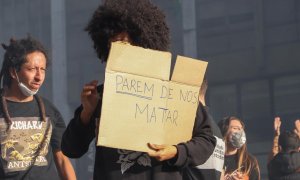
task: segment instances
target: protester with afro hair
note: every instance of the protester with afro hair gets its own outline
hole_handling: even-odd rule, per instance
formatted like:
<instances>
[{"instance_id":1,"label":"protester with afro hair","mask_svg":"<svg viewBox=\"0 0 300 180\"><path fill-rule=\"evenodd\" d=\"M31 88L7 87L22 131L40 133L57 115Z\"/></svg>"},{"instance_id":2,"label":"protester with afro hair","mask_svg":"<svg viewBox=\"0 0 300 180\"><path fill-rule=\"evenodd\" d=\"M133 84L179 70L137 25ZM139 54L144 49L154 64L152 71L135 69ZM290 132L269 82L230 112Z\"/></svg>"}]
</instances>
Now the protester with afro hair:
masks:
<instances>
[{"instance_id":1,"label":"protester with afro hair","mask_svg":"<svg viewBox=\"0 0 300 180\"><path fill-rule=\"evenodd\" d=\"M196 165L203 164L213 152L215 142L209 122L207 120L207 115L202 106L199 106L193 132L193 136L190 141L174 145L160 145L148 144L155 151L150 153L140 152L97 146L94 168L94 180L183 180L182 174L183 168L189 165ZM102 62L106 62L111 42L118 41L123 41L141 47L164 51L167 51L169 46L169 30L165 21L165 15L154 5L148 0L106 0L104 4L99 6L95 12L86 29L94 43L94 48ZM81 101L82 105L76 109L73 119L70 122L63 136L62 145L63 152L69 157L74 158L78 158L86 153L92 140L97 137L96 130L99 123L99 117L102 101L103 85L97 86L98 81L94 80L84 86L81 95ZM130 60L127 64L130 65Z\"/></svg>"},{"instance_id":2,"label":"protester with afro hair","mask_svg":"<svg viewBox=\"0 0 300 180\"><path fill-rule=\"evenodd\" d=\"M156 50L167 51L169 48L170 39L169 34L169 29L165 21L165 16L157 7L153 5L147 0L123 0L125 1L117 0L107 0L104 4L98 7L88 25L85 29L89 34L94 43L94 47L98 56L102 61L106 62L111 42L119 40L127 40L133 45L141 46L142 47Z\"/></svg>"}]
</instances>

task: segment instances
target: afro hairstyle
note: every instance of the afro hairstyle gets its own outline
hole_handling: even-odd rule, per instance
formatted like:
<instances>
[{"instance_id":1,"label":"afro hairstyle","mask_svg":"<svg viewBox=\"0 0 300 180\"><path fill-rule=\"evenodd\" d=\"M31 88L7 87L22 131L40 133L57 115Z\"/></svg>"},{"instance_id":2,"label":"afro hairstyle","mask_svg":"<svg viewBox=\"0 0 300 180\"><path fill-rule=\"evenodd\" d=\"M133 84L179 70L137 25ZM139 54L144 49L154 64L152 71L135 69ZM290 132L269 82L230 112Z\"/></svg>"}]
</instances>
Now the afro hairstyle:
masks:
<instances>
[{"instance_id":1,"label":"afro hairstyle","mask_svg":"<svg viewBox=\"0 0 300 180\"><path fill-rule=\"evenodd\" d=\"M152 4L149 0L106 0L103 4L98 7L94 13L85 30L87 31L93 42L93 46L96 51L98 57L103 61L107 61L110 45L110 39L120 33L124 32L128 33L133 45L156 50L167 51L169 48L170 39L169 34L169 29L166 22L164 13L156 6Z\"/></svg>"}]
</instances>

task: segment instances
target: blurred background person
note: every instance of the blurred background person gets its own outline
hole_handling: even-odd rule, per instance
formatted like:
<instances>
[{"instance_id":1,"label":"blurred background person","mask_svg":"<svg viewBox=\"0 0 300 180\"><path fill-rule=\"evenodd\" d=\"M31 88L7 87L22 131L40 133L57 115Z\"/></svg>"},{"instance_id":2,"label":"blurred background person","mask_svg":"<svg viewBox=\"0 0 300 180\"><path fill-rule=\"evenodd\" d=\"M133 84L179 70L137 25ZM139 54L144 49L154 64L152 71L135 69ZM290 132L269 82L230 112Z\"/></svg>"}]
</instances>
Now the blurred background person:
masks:
<instances>
[{"instance_id":1,"label":"blurred background person","mask_svg":"<svg viewBox=\"0 0 300 180\"><path fill-rule=\"evenodd\" d=\"M269 179L272 180L299 180L300 178L300 151L299 153L300 147L300 120L296 120L295 123L295 127L294 131L290 132L291 131L285 131L279 135L278 146L279 144L278 148L274 145L272 149L272 154L274 154L274 157L269 161L268 166L268 171ZM274 139L275 145L276 143L275 139L278 137L276 135ZM275 146L276 150L274 152L274 148ZM273 153L275 152L276 154Z\"/></svg>"},{"instance_id":2,"label":"blurred background person","mask_svg":"<svg viewBox=\"0 0 300 180\"><path fill-rule=\"evenodd\" d=\"M224 176L225 180L260 180L260 172L258 163L255 157L250 154L247 150L246 141L245 126L242 120L234 116L230 116L225 118L218 123L218 125L224 138L226 148L225 152L224 171Z\"/></svg>"}]
</instances>

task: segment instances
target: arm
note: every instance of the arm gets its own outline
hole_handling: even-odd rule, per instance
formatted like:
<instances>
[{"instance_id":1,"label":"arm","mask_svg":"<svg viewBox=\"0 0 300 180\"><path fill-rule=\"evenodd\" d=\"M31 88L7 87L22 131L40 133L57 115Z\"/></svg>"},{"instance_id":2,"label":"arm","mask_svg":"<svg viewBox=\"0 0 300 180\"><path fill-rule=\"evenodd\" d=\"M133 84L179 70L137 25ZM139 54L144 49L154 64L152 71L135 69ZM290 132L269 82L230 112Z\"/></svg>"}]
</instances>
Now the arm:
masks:
<instances>
[{"instance_id":1,"label":"arm","mask_svg":"<svg viewBox=\"0 0 300 180\"><path fill-rule=\"evenodd\" d=\"M221 173L220 180L225 180L225 173L224 168Z\"/></svg>"},{"instance_id":2,"label":"arm","mask_svg":"<svg viewBox=\"0 0 300 180\"><path fill-rule=\"evenodd\" d=\"M54 112L52 113L54 114L51 113L50 118L52 121L52 131L50 143L51 145L53 156L56 167L56 168L61 179L66 180L76 180L76 175L72 166L72 165L67 157L63 155L62 151L61 150L61 143L62 135L66 127L62 117L60 113L56 108L55 106L51 105L51 110L53 110L48 112Z\"/></svg>"},{"instance_id":3,"label":"arm","mask_svg":"<svg viewBox=\"0 0 300 180\"><path fill-rule=\"evenodd\" d=\"M90 142L94 139L95 135L95 123L92 123L96 120L92 120L91 121L88 125L83 124L80 118L80 115L82 111L82 106L81 106L75 110L74 116L69 123L62 137L62 141L61 146L62 152L67 156L71 158L78 158L85 154L88 150ZM90 118L95 119L95 117Z\"/></svg>"},{"instance_id":4,"label":"arm","mask_svg":"<svg viewBox=\"0 0 300 180\"><path fill-rule=\"evenodd\" d=\"M279 141L280 130L281 122L280 117L275 117L274 122L274 137L272 146L272 150L269 155L268 159L268 163L278 154L279 150L278 139Z\"/></svg>"},{"instance_id":5,"label":"arm","mask_svg":"<svg viewBox=\"0 0 300 180\"><path fill-rule=\"evenodd\" d=\"M185 143L178 144L177 147L178 152L177 156L178 156L174 165L179 166L184 166L188 164L195 166L202 164L206 161L213 152L214 148L216 144L216 140L213 135L210 123L208 118L210 117L207 113L207 112L201 103L200 104L197 110L196 118L193 131L193 135L191 140Z\"/></svg>"},{"instance_id":6,"label":"arm","mask_svg":"<svg viewBox=\"0 0 300 180\"><path fill-rule=\"evenodd\" d=\"M68 158L61 152L63 151L55 150L54 149L53 153L56 166L61 179L66 180L76 180L76 175L72 165Z\"/></svg>"},{"instance_id":7,"label":"arm","mask_svg":"<svg viewBox=\"0 0 300 180\"><path fill-rule=\"evenodd\" d=\"M103 90L103 86L100 87L97 93L97 81L92 81L92 82L84 86L83 90L81 94L81 99L82 105L78 108L76 110L73 118L68 125L66 130L63 135L62 142L62 149L63 153L69 157L74 158L79 158L88 151L89 145L91 141L95 138L96 118L99 118L100 114L101 105L101 101L99 97L99 93L102 94Z\"/></svg>"}]
</instances>

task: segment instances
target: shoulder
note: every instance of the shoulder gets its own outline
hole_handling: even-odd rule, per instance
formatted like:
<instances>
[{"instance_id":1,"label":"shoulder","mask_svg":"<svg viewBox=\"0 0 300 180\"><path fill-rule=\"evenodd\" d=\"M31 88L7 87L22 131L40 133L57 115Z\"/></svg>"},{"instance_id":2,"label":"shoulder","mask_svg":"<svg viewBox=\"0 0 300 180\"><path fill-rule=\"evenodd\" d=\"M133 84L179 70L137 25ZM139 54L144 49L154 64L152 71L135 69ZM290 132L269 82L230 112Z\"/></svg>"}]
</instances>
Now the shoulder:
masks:
<instances>
[{"instance_id":1,"label":"shoulder","mask_svg":"<svg viewBox=\"0 0 300 180\"><path fill-rule=\"evenodd\" d=\"M53 103L51 102L49 102L51 101L46 98L41 96L37 96L37 98L40 98L45 106L45 108L49 108L57 110L57 109Z\"/></svg>"},{"instance_id":2,"label":"shoulder","mask_svg":"<svg viewBox=\"0 0 300 180\"><path fill-rule=\"evenodd\" d=\"M40 98L42 102L44 105L46 115L51 116L61 116L60 113L60 112L57 108L51 101L44 97L40 96L37 97Z\"/></svg>"}]
</instances>

